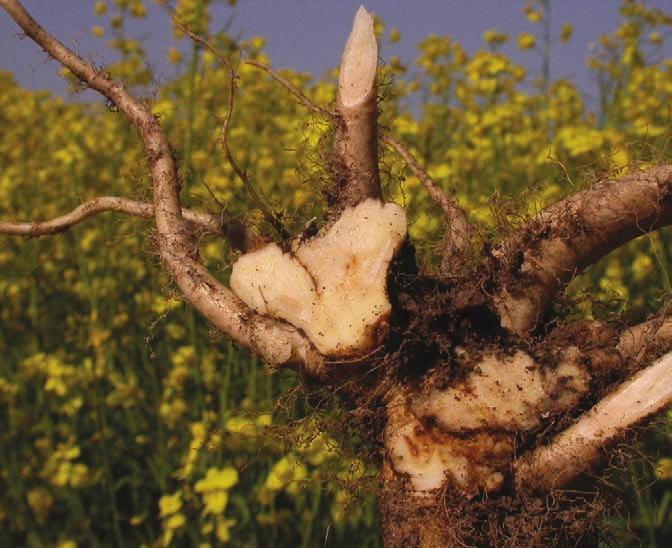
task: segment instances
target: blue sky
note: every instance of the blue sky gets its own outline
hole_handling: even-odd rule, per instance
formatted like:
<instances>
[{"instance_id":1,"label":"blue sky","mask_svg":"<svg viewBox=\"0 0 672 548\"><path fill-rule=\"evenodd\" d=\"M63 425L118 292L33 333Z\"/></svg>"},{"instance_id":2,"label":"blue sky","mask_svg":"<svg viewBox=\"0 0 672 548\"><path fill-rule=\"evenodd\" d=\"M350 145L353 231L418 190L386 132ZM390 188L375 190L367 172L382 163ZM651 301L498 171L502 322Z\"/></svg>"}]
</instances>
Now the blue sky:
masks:
<instances>
[{"instance_id":1,"label":"blue sky","mask_svg":"<svg viewBox=\"0 0 672 548\"><path fill-rule=\"evenodd\" d=\"M219 0L214 11L213 28L220 26L233 14L232 32L246 37L263 36L267 41L267 51L273 66L292 68L319 76L337 63L354 14L361 1L351 0L240 0L238 6L232 9ZM520 0L369 0L365 5L384 20L388 29L399 28L403 39L392 47L383 43L382 58L397 54L404 62L415 58L417 43L430 33L449 35L460 42L470 53L482 46L482 33L489 28L511 33L513 38L521 31L535 32L541 30L526 20L522 12L525 2ZM595 94L595 85L584 65L592 43L600 33L609 32L617 27L619 0L554 0L552 4L552 18L555 32L567 21L574 25L574 36L569 44L555 47L550 60L553 76L569 76L578 83L589 101ZM106 46L106 40L92 37L90 27L103 21L93 14L94 0L25 0L24 5L40 23L83 56L104 65L115 57ZM57 68L54 63L45 64L45 56L27 40L19 40L14 22L0 12L0 69L12 71L21 85L31 89L49 89L64 95L65 84L56 76ZM159 79L168 79L174 70L165 62L167 48L173 45L169 23L155 4L147 0L148 17L132 24L131 35L144 37L151 67ZM513 41L504 50L528 68L532 75L540 69L539 57L531 52L518 52ZM649 0L648 5L672 10L669 0Z\"/></svg>"}]
</instances>

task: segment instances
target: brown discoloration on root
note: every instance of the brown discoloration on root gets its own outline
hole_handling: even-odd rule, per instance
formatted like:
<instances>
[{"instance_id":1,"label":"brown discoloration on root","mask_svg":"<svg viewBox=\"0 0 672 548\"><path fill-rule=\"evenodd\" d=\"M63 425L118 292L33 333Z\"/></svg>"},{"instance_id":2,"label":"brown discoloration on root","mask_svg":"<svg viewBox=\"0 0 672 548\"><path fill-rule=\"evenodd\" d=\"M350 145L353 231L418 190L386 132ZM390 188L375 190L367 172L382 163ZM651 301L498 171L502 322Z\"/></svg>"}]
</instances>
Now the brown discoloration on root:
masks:
<instances>
[{"instance_id":1,"label":"brown discoloration on root","mask_svg":"<svg viewBox=\"0 0 672 548\"><path fill-rule=\"evenodd\" d=\"M543 337L524 341L503 332L482 291L482 279L493 273L479 272L480 277L464 278L449 285L422 275L416 269L411 246L401 250L388 279L395 314L391 318L391 334L385 345L351 381L342 393L354 406L362 424L383 447L383 485L380 499L386 540L390 546L488 545L525 546L562 542L590 546L600 534L603 500L597 494L587 499L557 492L536 497L515 488L511 467L516 457L540 446L571 425L576 418L629 373L628 356L617 348L619 341L633 332L623 332L623 326L594 321L556 327ZM415 416L408 408L409 402L420 395L462 386L488 352L505 362L518 352L526 352L545 375L557 375L567 358L588 377L580 391L572 380L554 383L536 409L536 422L507 431L496 426L451 431L442 427L431 414ZM400 391L405 394L401 406L406 418L388 414L387 427L394 426L388 421L413 422L401 435L411 457L430 460L432 451L446 453L458 466L463 481L456 481L449 467L439 472L443 480L436 489L420 493L406 470L399 470L389 444L390 436L380 433L385 422L383 411ZM671 347L670 340L653 345L649 336L648 359ZM659 343L667 332L666 324L658 327Z\"/></svg>"},{"instance_id":2,"label":"brown discoloration on root","mask_svg":"<svg viewBox=\"0 0 672 548\"><path fill-rule=\"evenodd\" d=\"M390 402L385 443L391 468L394 473L406 476L412 489L416 494L434 491L441 488L451 488L469 499L480 492L492 492L500 489L504 480L504 474L513 454L513 437L509 432L497 431L447 432L428 417L416 417L401 397Z\"/></svg>"}]
</instances>

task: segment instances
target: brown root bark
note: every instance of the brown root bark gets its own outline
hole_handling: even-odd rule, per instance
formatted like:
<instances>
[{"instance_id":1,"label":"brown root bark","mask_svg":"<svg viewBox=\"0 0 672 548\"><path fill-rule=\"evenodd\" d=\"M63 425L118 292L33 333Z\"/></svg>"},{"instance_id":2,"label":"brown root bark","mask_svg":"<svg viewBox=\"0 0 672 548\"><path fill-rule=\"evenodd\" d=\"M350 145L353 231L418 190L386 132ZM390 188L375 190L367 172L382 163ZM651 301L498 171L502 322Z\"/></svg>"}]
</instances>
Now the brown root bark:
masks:
<instances>
[{"instance_id":1,"label":"brown root bark","mask_svg":"<svg viewBox=\"0 0 672 548\"><path fill-rule=\"evenodd\" d=\"M33 222L12 222L0 221L0 234L36 237L53 235L69 230L74 226L93 216L107 211L120 213L140 218L150 219L154 217L154 212L152 204L120 197L103 196L85 202L73 210L61 216L47 221ZM182 214L183 218L192 225L195 229L221 236L228 240L233 249L241 251L248 251L259 245L262 241L260 237L240 220L220 215L183 209Z\"/></svg>"},{"instance_id":2,"label":"brown root bark","mask_svg":"<svg viewBox=\"0 0 672 548\"><path fill-rule=\"evenodd\" d=\"M120 84L94 68L45 31L30 15L18 0L0 0L0 5L29 37L44 49L46 53L72 72L75 77L104 96L123 112L138 132L144 146L153 183L153 206L159 253L165 267L187 301L218 329L271 364L306 364L309 369L319 368L322 359L307 339L293 327L255 314L213 276L208 271L199 260L190 227L183 217L179 197L179 181L171 147L157 119L146 106L136 99Z\"/></svg>"},{"instance_id":3,"label":"brown root bark","mask_svg":"<svg viewBox=\"0 0 672 548\"><path fill-rule=\"evenodd\" d=\"M391 137L384 135L381 140L396 151L404 160L413 173L423 185L432 199L444 210L445 228L441 252L441 263L439 269L439 275L441 279L447 280L455 276L463 267L462 259L470 244L473 230L465 212L458 206L456 202L448 197L439 186L420 165L410 152L406 148Z\"/></svg>"},{"instance_id":4,"label":"brown root bark","mask_svg":"<svg viewBox=\"0 0 672 548\"><path fill-rule=\"evenodd\" d=\"M381 197L378 163L377 134L377 91L376 78L378 49L373 27L373 19L364 7L360 7L354 19L352 31L345 46L340 69L337 98L337 119L334 131L333 151L335 159L333 168L335 176L335 187L328 198L333 214L348 206L354 206L365 199Z\"/></svg>"},{"instance_id":5,"label":"brown root bark","mask_svg":"<svg viewBox=\"0 0 672 548\"><path fill-rule=\"evenodd\" d=\"M494 298L494 302L501 319L501 325L510 332L522 337L528 336L543 319L554 296L576 274L614 249L634 238L672 222L672 166L658 166L645 171L633 173L620 179L601 182L586 190L571 196L544 210L496 248L493 253L499 268L498 282L499 288Z\"/></svg>"},{"instance_id":6,"label":"brown root bark","mask_svg":"<svg viewBox=\"0 0 672 548\"><path fill-rule=\"evenodd\" d=\"M617 346L618 351L624 358L634 365L638 364L652 355L659 355L666 351L672 347L672 319L664 316L660 316L631 327L625 329L620 334Z\"/></svg>"},{"instance_id":7,"label":"brown root bark","mask_svg":"<svg viewBox=\"0 0 672 548\"><path fill-rule=\"evenodd\" d=\"M547 491L563 487L583 472L590 470L600 463L604 448L624 437L629 429L647 418L660 412L672 403L672 353L666 355L622 384L548 444L540 447L516 461L514 468L516 485L520 489L528 490Z\"/></svg>"},{"instance_id":8,"label":"brown root bark","mask_svg":"<svg viewBox=\"0 0 672 548\"><path fill-rule=\"evenodd\" d=\"M229 88L227 110L222 126L220 137L220 143L225 156L236 177L242 182L245 189L258 209L272 228L282 240L287 240L290 236L284 227L279 217L275 215L262 199L249 179L248 174L240 167L233 154L228 143L228 132L233 112L236 87L236 74L232 62L208 40L191 31L186 25L177 19L175 15L170 9L167 0L160 0L159 3L161 7L171 20L174 27L184 33L193 41L209 50L227 69L229 76ZM261 68L264 66L251 62ZM272 75L275 71L269 70Z\"/></svg>"}]
</instances>

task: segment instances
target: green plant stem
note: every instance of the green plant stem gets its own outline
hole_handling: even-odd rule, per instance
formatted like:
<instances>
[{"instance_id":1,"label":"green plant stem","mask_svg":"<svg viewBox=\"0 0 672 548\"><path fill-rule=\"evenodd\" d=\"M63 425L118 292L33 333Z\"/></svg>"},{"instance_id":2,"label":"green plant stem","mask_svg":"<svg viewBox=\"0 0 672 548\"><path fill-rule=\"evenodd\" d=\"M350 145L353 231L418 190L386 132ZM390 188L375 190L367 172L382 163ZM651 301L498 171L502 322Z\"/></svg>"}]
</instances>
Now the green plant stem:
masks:
<instances>
[{"instance_id":1,"label":"green plant stem","mask_svg":"<svg viewBox=\"0 0 672 548\"><path fill-rule=\"evenodd\" d=\"M552 44L552 35L551 0L542 0L543 13L543 39L542 62L542 90L546 107L547 114L546 121L546 126L547 140L551 143L552 135L552 127L550 118L548 115L550 112L550 60Z\"/></svg>"},{"instance_id":2,"label":"green plant stem","mask_svg":"<svg viewBox=\"0 0 672 548\"><path fill-rule=\"evenodd\" d=\"M309 548L311 545L311 541L312 529L316 514L318 514L321 500L322 491L322 487L320 483L316 481L312 493L313 503L311 507L310 518L305 523L302 534L302 548Z\"/></svg>"}]
</instances>

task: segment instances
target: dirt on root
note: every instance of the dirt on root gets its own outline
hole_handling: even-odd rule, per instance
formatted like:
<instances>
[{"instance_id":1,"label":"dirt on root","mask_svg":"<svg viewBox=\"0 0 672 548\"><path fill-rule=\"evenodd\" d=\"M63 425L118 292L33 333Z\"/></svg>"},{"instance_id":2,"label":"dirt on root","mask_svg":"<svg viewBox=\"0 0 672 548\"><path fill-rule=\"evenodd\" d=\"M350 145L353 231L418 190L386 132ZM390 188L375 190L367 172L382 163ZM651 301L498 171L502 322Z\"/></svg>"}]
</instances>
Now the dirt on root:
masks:
<instances>
[{"instance_id":1,"label":"dirt on root","mask_svg":"<svg viewBox=\"0 0 672 548\"><path fill-rule=\"evenodd\" d=\"M384 540L388 548L445 547L525 547L558 546L593 547L603 543L608 545L611 541L604 527L605 512L614 510L599 493L581 493L556 492L542 496L516 497L505 496L476 498L471 500L466 500L455 492L446 492L424 500L415 497L398 484L394 486L389 485L381 494L380 505Z\"/></svg>"}]
</instances>

